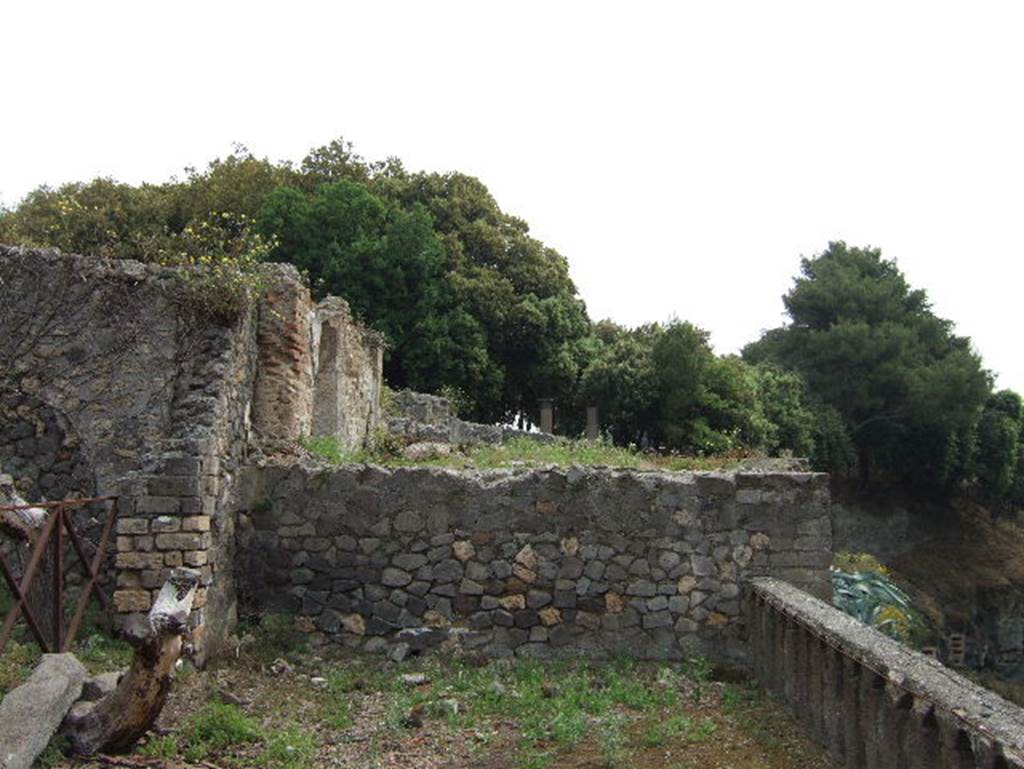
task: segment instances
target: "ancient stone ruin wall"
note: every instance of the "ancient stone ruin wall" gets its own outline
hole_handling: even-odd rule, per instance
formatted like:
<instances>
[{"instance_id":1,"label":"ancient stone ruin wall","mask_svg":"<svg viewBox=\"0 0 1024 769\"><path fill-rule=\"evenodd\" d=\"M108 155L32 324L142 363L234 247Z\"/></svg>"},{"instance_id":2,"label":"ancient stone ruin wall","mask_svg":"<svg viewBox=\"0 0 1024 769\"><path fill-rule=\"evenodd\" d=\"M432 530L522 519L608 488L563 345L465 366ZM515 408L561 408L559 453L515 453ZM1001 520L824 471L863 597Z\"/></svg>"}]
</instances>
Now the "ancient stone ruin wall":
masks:
<instances>
[{"instance_id":1,"label":"ancient stone ruin wall","mask_svg":"<svg viewBox=\"0 0 1024 769\"><path fill-rule=\"evenodd\" d=\"M234 623L233 558L235 485L254 432L271 437L299 437L294 427L311 429L314 404L314 306L294 267L269 266L266 294L256 307L228 327L203 316L175 270L121 260L110 261L0 245L0 472L10 472L33 502L79 493L119 496L113 602L128 627L142 618L171 567L186 565L202 571L202 585L194 604L195 641L201 647L205 634L220 635ZM338 352L376 369L345 375L380 382L379 345L355 352L339 347ZM376 406L351 403L351 410L372 419ZM371 392L348 388L349 397L370 397ZM294 401L302 401L301 418L292 419ZM353 331L348 338L354 343L369 343Z\"/></svg>"},{"instance_id":2,"label":"ancient stone ruin wall","mask_svg":"<svg viewBox=\"0 0 1024 769\"><path fill-rule=\"evenodd\" d=\"M771 693L791 709L811 735L828 747L837 762L848 767L878 767L882 769L953 767L960 769L1024 769L1024 710L951 671L933 659L912 650L830 606L777 579L755 579L747 601L748 630L756 675Z\"/></svg>"},{"instance_id":3,"label":"ancient stone ruin wall","mask_svg":"<svg viewBox=\"0 0 1024 769\"><path fill-rule=\"evenodd\" d=\"M462 472L431 468L387 468L355 465L329 469L271 466L247 470L239 524L238 576L241 599L251 609L293 612L316 640L371 650L398 643L421 649L457 634L464 645L498 656L558 656L623 652L648 657L681 657L688 643L703 642L717 657L746 657L739 600L746 580L770 573L819 595L828 595L831 536L827 477L820 474L689 474L588 469Z\"/></svg>"},{"instance_id":4,"label":"ancient stone ruin wall","mask_svg":"<svg viewBox=\"0 0 1024 769\"><path fill-rule=\"evenodd\" d=\"M380 419L380 394L382 383L383 337L353 321L348 304L338 297L328 297L316 305L307 290L297 290L298 274L293 267L272 264L268 270L268 284L263 296L258 321L259 362L253 406L254 422L262 436L295 441L309 435L333 437L345 449L361 447L371 436Z\"/></svg>"},{"instance_id":5,"label":"ancient stone ruin wall","mask_svg":"<svg viewBox=\"0 0 1024 769\"><path fill-rule=\"evenodd\" d=\"M317 436L334 436L342 447L349 449L363 446L370 440L381 417L381 398L384 340L380 335L354 323L347 302L337 297L327 297L317 305L313 321L314 353L316 363L311 433Z\"/></svg>"},{"instance_id":6,"label":"ancient stone ruin wall","mask_svg":"<svg viewBox=\"0 0 1024 769\"><path fill-rule=\"evenodd\" d=\"M519 430L507 425L492 425L469 422L458 418L448 398L405 390L395 393L393 407L395 412L386 418L385 423L388 431L409 443L427 441L466 446L482 444L496 444L515 439L522 438L546 443L560 440L556 436L546 433Z\"/></svg>"}]
</instances>

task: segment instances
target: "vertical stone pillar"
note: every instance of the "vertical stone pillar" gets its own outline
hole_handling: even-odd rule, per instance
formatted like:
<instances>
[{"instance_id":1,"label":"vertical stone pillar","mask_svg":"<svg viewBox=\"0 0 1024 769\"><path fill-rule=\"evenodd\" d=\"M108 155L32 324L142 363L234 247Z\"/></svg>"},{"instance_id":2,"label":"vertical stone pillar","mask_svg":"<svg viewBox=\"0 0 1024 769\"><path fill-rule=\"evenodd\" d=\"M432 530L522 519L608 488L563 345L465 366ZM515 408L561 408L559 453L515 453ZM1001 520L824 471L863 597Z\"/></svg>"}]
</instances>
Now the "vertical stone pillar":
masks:
<instances>
[{"instance_id":1,"label":"vertical stone pillar","mask_svg":"<svg viewBox=\"0 0 1024 769\"><path fill-rule=\"evenodd\" d=\"M863 714L861 704L861 677L867 673L857 661L844 656L842 660L844 686L842 699L845 760L848 767L864 767L864 748L865 736L861 720Z\"/></svg>"},{"instance_id":2,"label":"vertical stone pillar","mask_svg":"<svg viewBox=\"0 0 1024 769\"><path fill-rule=\"evenodd\" d=\"M540 430L542 433L553 434L553 400L545 398L540 400Z\"/></svg>"},{"instance_id":3,"label":"vertical stone pillar","mask_svg":"<svg viewBox=\"0 0 1024 769\"><path fill-rule=\"evenodd\" d=\"M749 620L751 627L751 635L754 667L756 676L759 681L767 682L768 660L768 613L769 609L765 600L755 590L750 590L749 601L750 610L749 615Z\"/></svg>"},{"instance_id":4,"label":"vertical stone pillar","mask_svg":"<svg viewBox=\"0 0 1024 769\"><path fill-rule=\"evenodd\" d=\"M939 741L938 726L935 718L933 704L927 701L915 698L911 708L902 751L907 760L906 769L934 769L938 768L938 745Z\"/></svg>"},{"instance_id":5,"label":"vertical stone pillar","mask_svg":"<svg viewBox=\"0 0 1024 769\"><path fill-rule=\"evenodd\" d=\"M845 740L843 704L845 683L844 676L843 657L839 652L831 647L825 647L823 654L823 707L826 731L826 739L830 752L835 760L841 764L845 756Z\"/></svg>"},{"instance_id":6,"label":"vertical stone pillar","mask_svg":"<svg viewBox=\"0 0 1024 769\"><path fill-rule=\"evenodd\" d=\"M864 765L866 769L886 769L894 765L894 756L887 755L884 751L880 737L882 733L882 720L888 716L883 706L885 685L885 679L865 667L861 671L859 695L861 710L860 716L862 737L864 745Z\"/></svg>"},{"instance_id":7,"label":"vertical stone pillar","mask_svg":"<svg viewBox=\"0 0 1024 769\"><path fill-rule=\"evenodd\" d=\"M792 619L783 615L784 626L782 655L784 661L783 676L784 698L792 710L797 714L801 711L799 692L799 663L798 638L799 628Z\"/></svg>"},{"instance_id":8,"label":"vertical stone pillar","mask_svg":"<svg viewBox=\"0 0 1024 769\"><path fill-rule=\"evenodd\" d=\"M314 331L317 364L316 368L311 431L313 435L334 437L343 448L352 449L363 447L379 420L379 405L382 374L382 344L378 336L354 322L348 305L344 300L332 296L324 299L316 308Z\"/></svg>"},{"instance_id":9,"label":"vertical stone pillar","mask_svg":"<svg viewBox=\"0 0 1024 769\"><path fill-rule=\"evenodd\" d=\"M309 291L303 286L296 268L285 265L270 265L266 276L267 286L260 300L257 331L258 361L252 409L253 426L265 436L294 441L310 432L313 402L313 363L312 348L313 306Z\"/></svg>"},{"instance_id":10,"label":"vertical stone pillar","mask_svg":"<svg viewBox=\"0 0 1024 769\"><path fill-rule=\"evenodd\" d=\"M913 705L913 697L890 682L886 682L882 702L882 711L880 719L880 731L878 741L882 755L891 757L890 765L901 766L908 766L907 760L903 752L904 740L908 725L910 711Z\"/></svg>"},{"instance_id":11,"label":"vertical stone pillar","mask_svg":"<svg viewBox=\"0 0 1024 769\"><path fill-rule=\"evenodd\" d=\"M597 406L588 406L586 412L586 436L587 440L597 441L600 436L600 430Z\"/></svg>"},{"instance_id":12,"label":"vertical stone pillar","mask_svg":"<svg viewBox=\"0 0 1024 769\"><path fill-rule=\"evenodd\" d=\"M823 640L808 631L806 635L806 643L808 686L808 699L807 706L811 715L811 730L814 737L820 742L827 744L827 729L825 708L829 705L823 701L824 695L824 657L828 650Z\"/></svg>"},{"instance_id":13,"label":"vertical stone pillar","mask_svg":"<svg viewBox=\"0 0 1024 769\"><path fill-rule=\"evenodd\" d=\"M952 714L941 711L936 711L936 720L939 733L940 743L939 747L940 759L939 765L944 769L975 769L976 765L974 756L969 737Z\"/></svg>"},{"instance_id":14,"label":"vertical stone pillar","mask_svg":"<svg viewBox=\"0 0 1024 769\"><path fill-rule=\"evenodd\" d=\"M772 608L770 615L772 636L771 643L771 658L772 662L771 673L772 689L776 696L785 701L785 618L780 612Z\"/></svg>"}]
</instances>

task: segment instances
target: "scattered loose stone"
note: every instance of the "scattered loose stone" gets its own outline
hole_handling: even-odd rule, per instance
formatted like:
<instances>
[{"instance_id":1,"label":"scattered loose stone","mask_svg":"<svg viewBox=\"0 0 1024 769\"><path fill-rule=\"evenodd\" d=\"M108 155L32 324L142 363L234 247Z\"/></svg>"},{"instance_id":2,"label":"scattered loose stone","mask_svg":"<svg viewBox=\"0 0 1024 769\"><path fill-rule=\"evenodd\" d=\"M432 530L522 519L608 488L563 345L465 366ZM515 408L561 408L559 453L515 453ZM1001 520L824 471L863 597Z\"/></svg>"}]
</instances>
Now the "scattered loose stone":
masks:
<instances>
[{"instance_id":1,"label":"scattered loose stone","mask_svg":"<svg viewBox=\"0 0 1024 769\"><path fill-rule=\"evenodd\" d=\"M272 675L277 676L289 675L294 672L291 664L283 658L277 658L269 665L269 671Z\"/></svg>"},{"instance_id":2,"label":"scattered loose stone","mask_svg":"<svg viewBox=\"0 0 1024 769\"><path fill-rule=\"evenodd\" d=\"M402 451L403 458L412 461L424 461L450 455L452 452L452 447L449 443L432 442L424 441L411 444L405 447Z\"/></svg>"},{"instance_id":3,"label":"scattered loose stone","mask_svg":"<svg viewBox=\"0 0 1024 769\"><path fill-rule=\"evenodd\" d=\"M419 728L423 726L423 718L424 704L416 704L401 720L401 724L407 728Z\"/></svg>"},{"instance_id":4,"label":"scattered loose stone","mask_svg":"<svg viewBox=\"0 0 1024 769\"><path fill-rule=\"evenodd\" d=\"M460 711L460 706L458 701L452 698L445 698L437 701L436 705L439 714L443 716L457 716Z\"/></svg>"},{"instance_id":5,"label":"scattered loose stone","mask_svg":"<svg viewBox=\"0 0 1024 769\"><path fill-rule=\"evenodd\" d=\"M390 650L388 654L388 659L397 663L402 662L408 655L410 651L410 647L408 643L401 642L394 645Z\"/></svg>"}]
</instances>

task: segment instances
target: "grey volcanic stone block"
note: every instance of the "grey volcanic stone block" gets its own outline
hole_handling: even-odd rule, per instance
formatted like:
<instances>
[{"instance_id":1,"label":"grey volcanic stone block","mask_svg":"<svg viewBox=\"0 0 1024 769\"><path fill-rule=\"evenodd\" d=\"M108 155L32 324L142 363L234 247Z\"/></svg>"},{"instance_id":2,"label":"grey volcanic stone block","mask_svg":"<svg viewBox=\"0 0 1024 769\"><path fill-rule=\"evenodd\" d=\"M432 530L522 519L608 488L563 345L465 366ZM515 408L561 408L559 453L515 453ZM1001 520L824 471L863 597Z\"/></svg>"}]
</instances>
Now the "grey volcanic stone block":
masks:
<instances>
[{"instance_id":1,"label":"grey volcanic stone block","mask_svg":"<svg viewBox=\"0 0 1024 769\"><path fill-rule=\"evenodd\" d=\"M7 769L29 769L37 757L45 748L66 714L80 694L87 674L85 669L73 654L44 654L39 664L26 682L7 694L0 705L0 767Z\"/></svg>"},{"instance_id":2,"label":"grey volcanic stone block","mask_svg":"<svg viewBox=\"0 0 1024 769\"><path fill-rule=\"evenodd\" d=\"M401 631L451 624L452 638L464 645L471 634L479 648L504 657L521 648L523 656L589 656L621 651L645 658L679 658L679 637L701 642L706 653L729 663L745 664L748 629L739 608L750 578L769 574L822 595L831 590L827 560L831 531L827 476L744 475L740 484L731 475L585 468L520 468L486 471L425 467L380 468L347 465L326 470L259 468L254 477L272 504L268 515L241 513L248 533L240 548L239 586L260 605L280 605L285 596L321 629L326 641L343 646L366 645L343 626L333 631L338 615L359 614L366 620L366 636L382 636L387 644L412 641L397 637ZM328 541L301 534L330 511L336 534ZM736 504L737 489L757 491L748 503Z\"/></svg>"}]
</instances>

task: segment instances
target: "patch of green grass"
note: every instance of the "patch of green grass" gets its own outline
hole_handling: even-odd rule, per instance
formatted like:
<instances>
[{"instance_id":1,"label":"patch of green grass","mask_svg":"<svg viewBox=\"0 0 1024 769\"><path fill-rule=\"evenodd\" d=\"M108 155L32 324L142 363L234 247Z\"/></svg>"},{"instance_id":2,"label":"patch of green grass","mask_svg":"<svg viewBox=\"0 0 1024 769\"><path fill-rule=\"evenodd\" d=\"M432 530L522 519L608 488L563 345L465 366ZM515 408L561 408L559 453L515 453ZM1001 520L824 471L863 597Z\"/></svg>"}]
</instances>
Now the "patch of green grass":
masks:
<instances>
[{"instance_id":1,"label":"patch of green grass","mask_svg":"<svg viewBox=\"0 0 1024 769\"><path fill-rule=\"evenodd\" d=\"M346 667L330 671L327 676L328 683L327 687L325 709L325 720L330 727L337 730L345 730L353 725L352 703L349 694L360 685L365 686L362 680L355 675L354 671Z\"/></svg>"},{"instance_id":2,"label":"patch of green grass","mask_svg":"<svg viewBox=\"0 0 1024 769\"><path fill-rule=\"evenodd\" d=\"M254 617L250 617L239 623L239 635L250 635L254 640L253 646L247 647L261 664L268 664L278 657L295 658L305 652L307 640L306 635L295 628L295 617L287 614L269 612Z\"/></svg>"},{"instance_id":3,"label":"patch of green grass","mask_svg":"<svg viewBox=\"0 0 1024 769\"><path fill-rule=\"evenodd\" d=\"M656 721L648 725L642 736L642 743L647 747L658 747L664 745L669 739L677 737L688 732L693 726L692 719L682 714L662 721Z\"/></svg>"},{"instance_id":4,"label":"patch of green grass","mask_svg":"<svg viewBox=\"0 0 1024 769\"><path fill-rule=\"evenodd\" d=\"M698 650L692 648L688 650L686 658L683 664L683 672L692 684L693 700L694 704L699 704L703 697L711 680L714 667L710 659Z\"/></svg>"},{"instance_id":5,"label":"patch of green grass","mask_svg":"<svg viewBox=\"0 0 1024 769\"><path fill-rule=\"evenodd\" d=\"M375 462L382 461L376 458L372 452L365 450L351 450L341 447L336 438L329 437L304 437L298 442L307 450L334 464L364 463Z\"/></svg>"},{"instance_id":6,"label":"patch of green grass","mask_svg":"<svg viewBox=\"0 0 1024 769\"><path fill-rule=\"evenodd\" d=\"M629 742L627 731L629 719L622 715L614 715L605 720L602 724L599 739L602 757L609 768L620 769L625 769L633 765L630 757Z\"/></svg>"},{"instance_id":7,"label":"patch of green grass","mask_svg":"<svg viewBox=\"0 0 1024 769\"><path fill-rule=\"evenodd\" d=\"M134 650L128 642L100 632L94 632L78 644L75 654L92 674L128 667L132 661Z\"/></svg>"},{"instance_id":8,"label":"patch of green grass","mask_svg":"<svg viewBox=\"0 0 1024 769\"><path fill-rule=\"evenodd\" d=\"M260 758L260 765L272 769L303 769L311 763L317 752L316 743L312 735L307 732L294 728L290 728L270 735L266 741L266 747Z\"/></svg>"},{"instance_id":9,"label":"patch of green grass","mask_svg":"<svg viewBox=\"0 0 1024 769\"><path fill-rule=\"evenodd\" d=\"M258 723L240 708L231 704L216 702L208 702L189 717L179 735L179 744L183 749L184 757L190 761L202 760L212 753L243 744L258 742L261 738L261 731Z\"/></svg>"},{"instance_id":10,"label":"patch of green grass","mask_svg":"<svg viewBox=\"0 0 1024 769\"><path fill-rule=\"evenodd\" d=\"M542 442L525 437L513 439L500 444L472 446L463 452L417 461L402 459L399 446L393 437L377 436L372 450L349 450L341 448L334 438L303 438L300 442L308 450L335 464L356 463L374 463L392 466L415 466L426 465L459 468L492 469L513 466L591 466L600 465L622 468L680 470L704 470L721 469L735 463L732 458L710 457L689 457L643 453L632 447L619 447L603 441L573 440L562 440L555 442Z\"/></svg>"},{"instance_id":11,"label":"patch of green grass","mask_svg":"<svg viewBox=\"0 0 1024 769\"><path fill-rule=\"evenodd\" d=\"M547 769L554 763L555 757L554 752L534 749L521 751L517 765L517 769Z\"/></svg>"},{"instance_id":12,"label":"patch of green grass","mask_svg":"<svg viewBox=\"0 0 1024 769\"><path fill-rule=\"evenodd\" d=\"M775 730L775 722L774 717L776 712L760 687L754 681L743 685L726 684L723 690L722 701L722 710L731 721L741 730L750 736L753 741L764 748L773 749L779 745L779 740Z\"/></svg>"},{"instance_id":13,"label":"patch of green grass","mask_svg":"<svg viewBox=\"0 0 1024 769\"><path fill-rule=\"evenodd\" d=\"M635 451L596 441L577 441L541 442L527 438L518 438L500 444L478 446L469 450L464 459L460 457L448 458L454 465L467 460L470 466L483 469L505 467L515 463L530 465L604 465L635 468L647 465L643 456Z\"/></svg>"},{"instance_id":14,"label":"patch of green grass","mask_svg":"<svg viewBox=\"0 0 1024 769\"><path fill-rule=\"evenodd\" d=\"M143 756L168 760L174 759L178 756L180 749L177 736L172 734L152 738L145 745L141 746L137 749L138 753Z\"/></svg>"},{"instance_id":15,"label":"patch of green grass","mask_svg":"<svg viewBox=\"0 0 1024 769\"><path fill-rule=\"evenodd\" d=\"M25 681L31 673L41 656L41 650L33 643L21 643L11 640L0 658L0 697Z\"/></svg>"},{"instance_id":16,"label":"patch of green grass","mask_svg":"<svg viewBox=\"0 0 1024 769\"><path fill-rule=\"evenodd\" d=\"M52 737L43 752L36 759L32 765L32 769L52 769L64 761L65 757L65 753L69 748L69 743L67 739L61 735L57 734Z\"/></svg>"},{"instance_id":17,"label":"patch of green grass","mask_svg":"<svg viewBox=\"0 0 1024 769\"><path fill-rule=\"evenodd\" d=\"M572 748L591 737L600 739L607 719L616 726L621 718L631 722L640 713L654 713L679 705L678 687L652 680L651 669L625 657L604 663L576 661L564 662L517 661L514 665L498 662L483 666L471 666L459 659L436 655L414 665L430 678L429 688L410 688L392 679L385 720L391 729L398 730L412 707L422 704L427 718L445 718L455 727L480 729L495 719L515 723L520 739L520 766L548 766L556 753ZM328 675L328 689L344 690L356 673L341 670L333 677ZM439 705L444 698L460 703L457 714ZM671 671L673 682L681 674Z\"/></svg>"}]
</instances>

